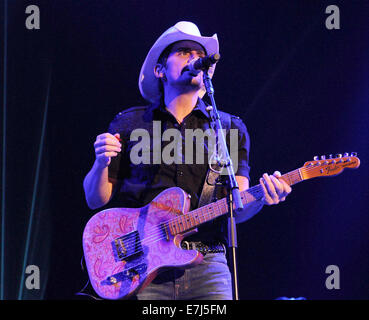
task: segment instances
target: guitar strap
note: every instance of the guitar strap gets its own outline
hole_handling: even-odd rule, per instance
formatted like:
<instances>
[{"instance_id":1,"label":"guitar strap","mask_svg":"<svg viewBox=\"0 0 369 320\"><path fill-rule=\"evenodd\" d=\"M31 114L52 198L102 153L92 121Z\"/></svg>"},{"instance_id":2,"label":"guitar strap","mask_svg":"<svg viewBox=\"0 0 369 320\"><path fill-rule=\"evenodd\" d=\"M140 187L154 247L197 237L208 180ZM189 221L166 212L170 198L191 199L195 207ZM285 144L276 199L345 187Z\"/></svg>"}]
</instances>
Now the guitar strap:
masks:
<instances>
[{"instance_id":1,"label":"guitar strap","mask_svg":"<svg viewBox=\"0 0 369 320\"><path fill-rule=\"evenodd\" d=\"M209 166L207 173L199 200L198 207L201 207L217 200L217 186L220 185L219 176L220 175L217 171L221 170L218 165L215 167L216 171L211 170ZM231 115L227 113L223 112L220 115L223 129L226 129L226 133L228 133L231 127ZM217 129L216 131L214 117L212 109L208 111L211 118L210 125L213 130L217 135Z\"/></svg>"}]
</instances>

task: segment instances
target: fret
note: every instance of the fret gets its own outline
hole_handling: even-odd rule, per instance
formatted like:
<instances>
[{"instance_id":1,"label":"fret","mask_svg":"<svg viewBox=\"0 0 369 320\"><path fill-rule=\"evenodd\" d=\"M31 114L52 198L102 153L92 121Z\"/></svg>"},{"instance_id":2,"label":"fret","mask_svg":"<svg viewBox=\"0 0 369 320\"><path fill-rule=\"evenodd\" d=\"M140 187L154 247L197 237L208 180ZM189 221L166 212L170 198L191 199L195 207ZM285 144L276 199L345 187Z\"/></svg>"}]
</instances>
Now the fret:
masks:
<instances>
[{"instance_id":1,"label":"fret","mask_svg":"<svg viewBox=\"0 0 369 320\"><path fill-rule=\"evenodd\" d=\"M198 213L194 212L190 215L192 216L193 226L199 225L198 224L197 214Z\"/></svg>"},{"instance_id":2,"label":"fret","mask_svg":"<svg viewBox=\"0 0 369 320\"><path fill-rule=\"evenodd\" d=\"M194 210L194 213L196 217L197 223L200 224L202 223L201 218L201 211L200 209L202 208L197 208L199 209Z\"/></svg>"},{"instance_id":3,"label":"fret","mask_svg":"<svg viewBox=\"0 0 369 320\"><path fill-rule=\"evenodd\" d=\"M184 222L184 229L185 231L189 229L190 229L190 225L189 227L187 217L186 215L182 215L182 218Z\"/></svg>"},{"instance_id":4,"label":"fret","mask_svg":"<svg viewBox=\"0 0 369 320\"><path fill-rule=\"evenodd\" d=\"M224 214L228 213L228 198L222 198L222 199L194 210L185 214L179 216L169 222L170 233L173 235L182 233L197 226L212 220ZM259 184L244 191L240 192L241 198L243 205L259 200L263 197L263 187ZM302 181L303 179L300 172L300 169L297 169L280 176L287 184L292 185Z\"/></svg>"},{"instance_id":5,"label":"fret","mask_svg":"<svg viewBox=\"0 0 369 320\"><path fill-rule=\"evenodd\" d=\"M178 224L179 222L179 226L180 232L186 231L185 230L185 228L183 222L182 216L179 216L178 220L179 218Z\"/></svg>"},{"instance_id":6,"label":"fret","mask_svg":"<svg viewBox=\"0 0 369 320\"><path fill-rule=\"evenodd\" d=\"M296 169L295 171L297 172L298 176L298 181L295 183L300 182L303 180L302 177L300 170L301 169Z\"/></svg>"},{"instance_id":7,"label":"fret","mask_svg":"<svg viewBox=\"0 0 369 320\"><path fill-rule=\"evenodd\" d=\"M289 173L288 173L284 175L283 174L281 178L289 185L291 186L293 183L291 178L291 174ZM287 179L284 178L286 177Z\"/></svg>"},{"instance_id":8,"label":"fret","mask_svg":"<svg viewBox=\"0 0 369 320\"><path fill-rule=\"evenodd\" d=\"M207 212L207 221L211 220L213 216L214 206L213 208L213 203L212 203Z\"/></svg>"},{"instance_id":9,"label":"fret","mask_svg":"<svg viewBox=\"0 0 369 320\"><path fill-rule=\"evenodd\" d=\"M208 207L206 206L204 207L202 207L202 213L203 223L207 221L207 211Z\"/></svg>"},{"instance_id":10,"label":"fret","mask_svg":"<svg viewBox=\"0 0 369 320\"><path fill-rule=\"evenodd\" d=\"M205 210L206 214L205 217L207 222L208 220L211 216L212 207L212 203L209 207L208 205L206 212Z\"/></svg>"},{"instance_id":11,"label":"fret","mask_svg":"<svg viewBox=\"0 0 369 320\"><path fill-rule=\"evenodd\" d=\"M286 180L286 184L287 182L290 186L294 184L295 182L295 177L293 173L291 172L289 175L289 179L288 183Z\"/></svg>"},{"instance_id":12,"label":"fret","mask_svg":"<svg viewBox=\"0 0 369 320\"><path fill-rule=\"evenodd\" d=\"M174 226L173 222L169 221L168 223L171 236L172 235L176 234L175 233L175 230L173 228L173 224Z\"/></svg>"},{"instance_id":13,"label":"fret","mask_svg":"<svg viewBox=\"0 0 369 320\"><path fill-rule=\"evenodd\" d=\"M177 224L177 220L176 219L172 219L174 220L169 221L171 228L172 232L171 230L172 235L178 234L179 233L179 229Z\"/></svg>"},{"instance_id":14,"label":"fret","mask_svg":"<svg viewBox=\"0 0 369 320\"><path fill-rule=\"evenodd\" d=\"M186 215L182 215L181 218L181 219L183 222L184 227L184 231L188 229L189 229L187 225L187 222Z\"/></svg>"},{"instance_id":15,"label":"fret","mask_svg":"<svg viewBox=\"0 0 369 320\"><path fill-rule=\"evenodd\" d=\"M298 176L297 178L296 174L294 174L293 178L293 182L292 180L293 184L296 184L298 181Z\"/></svg>"},{"instance_id":16,"label":"fret","mask_svg":"<svg viewBox=\"0 0 369 320\"><path fill-rule=\"evenodd\" d=\"M191 215L189 214L184 215L186 216L186 219L190 229L191 227L192 229L193 225L191 218Z\"/></svg>"},{"instance_id":17,"label":"fret","mask_svg":"<svg viewBox=\"0 0 369 320\"><path fill-rule=\"evenodd\" d=\"M216 207L216 211L215 213L217 217L223 214L224 213L226 213L222 211L221 203L218 201L214 203L215 207Z\"/></svg>"},{"instance_id":18,"label":"fret","mask_svg":"<svg viewBox=\"0 0 369 320\"><path fill-rule=\"evenodd\" d=\"M209 218L209 212L211 209L210 204L209 206L205 206L204 209L204 214L203 218L204 216L204 221L207 222Z\"/></svg>"},{"instance_id":19,"label":"fret","mask_svg":"<svg viewBox=\"0 0 369 320\"><path fill-rule=\"evenodd\" d=\"M176 220L175 220L173 224L174 228L173 228L176 234L179 233L179 227Z\"/></svg>"},{"instance_id":20,"label":"fret","mask_svg":"<svg viewBox=\"0 0 369 320\"><path fill-rule=\"evenodd\" d=\"M168 228L170 233L174 235L182 233L189 229L210 221L228 212L228 198L224 198L217 201L187 213L180 215L168 222L166 232L168 235ZM320 164L311 162L300 168L289 172L281 176L281 179L291 186L304 180L305 180L324 175L335 175L341 172L331 172L333 169L327 173L322 169L314 168ZM263 197L264 191L263 186L259 184L241 192L241 200L244 205L251 202L259 200ZM358 167L360 163L358 160L354 163ZM349 165L347 164L341 169L343 169ZM330 167L326 167L327 169L331 169ZM346 160L350 162L350 159Z\"/></svg>"},{"instance_id":21,"label":"fret","mask_svg":"<svg viewBox=\"0 0 369 320\"><path fill-rule=\"evenodd\" d=\"M200 208L196 210L199 218L200 223L203 223L204 222L203 215L203 207Z\"/></svg>"},{"instance_id":22,"label":"fret","mask_svg":"<svg viewBox=\"0 0 369 320\"><path fill-rule=\"evenodd\" d=\"M192 218L194 222L194 226L195 225L199 224L197 212L195 211L193 211L191 215L192 215Z\"/></svg>"},{"instance_id":23,"label":"fret","mask_svg":"<svg viewBox=\"0 0 369 320\"><path fill-rule=\"evenodd\" d=\"M226 201L225 202L223 198L220 202L222 207L222 211L224 212L228 212L228 207Z\"/></svg>"},{"instance_id":24,"label":"fret","mask_svg":"<svg viewBox=\"0 0 369 320\"><path fill-rule=\"evenodd\" d=\"M210 220L214 218L217 216L216 213L216 208L215 203L212 203L212 204L211 219Z\"/></svg>"},{"instance_id":25,"label":"fret","mask_svg":"<svg viewBox=\"0 0 369 320\"><path fill-rule=\"evenodd\" d=\"M296 183L296 172L291 172L290 174L291 180L291 184L289 185L292 185Z\"/></svg>"},{"instance_id":26,"label":"fret","mask_svg":"<svg viewBox=\"0 0 369 320\"><path fill-rule=\"evenodd\" d=\"M192 214L191 212L186 214L188 222L189 222L190 228L194 227L195 224L194 223L193 216L192 218Z\"/></svg>"},{"instance_id":27,"label":"fret","mask_svg":"<svg viewBox=\"0 0 369 320\"><path fill-rule=\"evenodd\" d=\"M180 234L180 226L178 220L179 219L175 219L175 226L178 234L179 232Z\"/></svg>"},{"instance_id":28,"label":"fret","mask_svg":"<svg viewBox=\"0 0 369 320\"><path fill-rule=\"evenodd\" d=\"M191 229L193 226L193 222L192 218L191 220L192 216L191 214L186 214L187 218L186 218L188 221Z\"/></svg>"},{"instance_id":29,"label":"fret","mask_svg":"<svg viewBox=\"0 0 369 320\"><path fill-rule=\"evenodd\" d=\"M195 210L197 214L200 225L202 222L202 208L198 208L200 209Z\"/></svg>"},{"instance_id":30,"label":"fret","mask_svg":"<svg viewBox=\"0 0 369 320\"><path fill-rule=\"evenodd\" d=\"M200 213L196 210L194 213L196 217L196 221L198 225L199 224L201 223L201 215L198 214Z\"/></svg>"},{"instance_id":31,"label":"fret","mask_svg":"<svg viewBox=\"0 0 369 320\"><path fill-rule=\"evenodd\" d=\"M207 222L208 220L209 212L208 214L209 207L207 206L206 205L203 209L203 216L204 222Z\"/></svg>"},{"instance_id":32,"label":"fret","mask_svg":"<svg viewBox=\"0 0 369 320\"><path fill-rule=\"evenodd\" d=\"M288 177L288 181L285 180L287 179L283 179L284 181L290 185L290 186L302 181L301 175L300 174L299 169L296 169L296 170L289 172L282 176L282 178Z\"/></svg>"},{"instance_id":33,"label":"fret","mask_svg":"<svg viewBox=\"0 0 369 320\"><path fill-rule=\"evenodd\" d=\"M201 224L203 222L202 217L203 219L202 215L202 211L200 210L198 210L197 215L198 213L199 221Z\"/></svg>"}]
</instances>

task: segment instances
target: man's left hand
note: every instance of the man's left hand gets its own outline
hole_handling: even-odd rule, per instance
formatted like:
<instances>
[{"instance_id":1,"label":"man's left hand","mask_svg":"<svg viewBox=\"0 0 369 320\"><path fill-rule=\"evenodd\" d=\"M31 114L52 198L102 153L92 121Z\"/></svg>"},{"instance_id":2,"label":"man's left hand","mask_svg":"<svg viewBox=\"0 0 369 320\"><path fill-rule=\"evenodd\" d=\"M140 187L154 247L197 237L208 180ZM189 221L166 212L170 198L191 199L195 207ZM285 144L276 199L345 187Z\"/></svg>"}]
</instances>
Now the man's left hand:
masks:
<instances>
[{"instance_id":1,"label":"man's left hand","mask_svg":"<svg viewBox=\"0 0 369 320\"><path fill-rule=\"evenodd\" d=\"M280 202L285 200L287 196L292 190L290 186L284 181L280 179L281 173L277 171L272 175L264 174L259 180L264 192L264 204L270 205L277 204Z\"/></svg>"}]
</instances>

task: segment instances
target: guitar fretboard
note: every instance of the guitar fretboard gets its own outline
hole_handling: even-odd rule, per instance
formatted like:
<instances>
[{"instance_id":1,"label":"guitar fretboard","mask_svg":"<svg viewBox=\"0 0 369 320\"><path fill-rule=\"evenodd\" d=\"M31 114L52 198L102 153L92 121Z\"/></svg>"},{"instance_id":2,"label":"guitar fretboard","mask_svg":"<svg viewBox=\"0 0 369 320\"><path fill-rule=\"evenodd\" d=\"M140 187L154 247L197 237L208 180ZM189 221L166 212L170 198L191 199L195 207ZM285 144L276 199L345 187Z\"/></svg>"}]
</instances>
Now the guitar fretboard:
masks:
<instances>
[{"instance_id":1,"label":"guitar fretboard","mask_svg":"<svg viewBox=\"0 0 369 320\"><path fill-rule=\"evenodd\" d=\"M169 232L174 236L185 232L225 214L229 212L228 201L227 197L214 202L177 217L168 221ZM252 187L244 191L240 192L241 200L244 205L262 199L263 195L263 189L260 184ZM302 181L303 179L300 173L300 169L296 169L281 176L280 179L282 179L290 186Z\"/></svg>"}]
</instances>

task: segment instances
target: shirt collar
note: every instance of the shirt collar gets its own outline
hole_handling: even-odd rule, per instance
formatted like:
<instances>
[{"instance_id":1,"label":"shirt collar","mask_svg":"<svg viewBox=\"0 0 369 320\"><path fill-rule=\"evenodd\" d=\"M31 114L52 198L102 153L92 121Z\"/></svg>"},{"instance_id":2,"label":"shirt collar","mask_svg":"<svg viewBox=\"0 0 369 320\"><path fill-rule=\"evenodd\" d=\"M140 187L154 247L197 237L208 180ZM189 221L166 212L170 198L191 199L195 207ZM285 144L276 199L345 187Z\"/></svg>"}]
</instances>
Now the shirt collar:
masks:
<instances>
[{"instance_id":1,"label":"shirt collar","mask_svg":"<svg viewBox=\"0 0 369 320\"><path fill-rule=\"evenodd\" d=\"M208 119L211 119L210 113L206 110L207 106L202 99L198 98L197 104L196 105L194 109L192 110L198 110L202 112Z\"/></svg>"},{"instance_id":2,"label":"shirt collar","mask_svg":"<svg viewBox=\"0 0 369 320\"><path fill-rule=\"evenodd\" d=\"M160 113L168 113L168 112L165 107L164 101L161 98L161 101L150 105L149 106L146 112L154 117L156 115L160 115ZM206 110L207 106L202 99L198 98L197 102L193 110L193 111L197 111L202 113L206 118L211 119L211 117L208 111Z\"/></svg>"}]
</instances>

